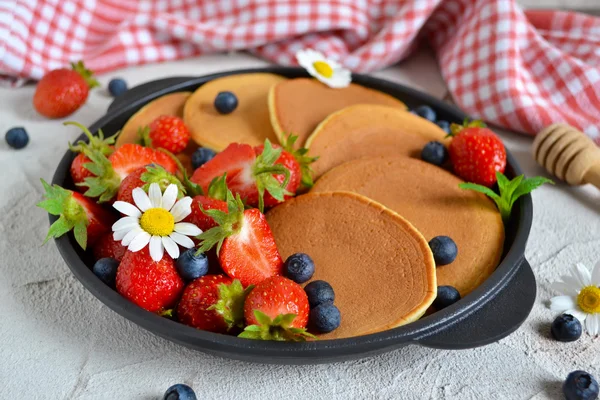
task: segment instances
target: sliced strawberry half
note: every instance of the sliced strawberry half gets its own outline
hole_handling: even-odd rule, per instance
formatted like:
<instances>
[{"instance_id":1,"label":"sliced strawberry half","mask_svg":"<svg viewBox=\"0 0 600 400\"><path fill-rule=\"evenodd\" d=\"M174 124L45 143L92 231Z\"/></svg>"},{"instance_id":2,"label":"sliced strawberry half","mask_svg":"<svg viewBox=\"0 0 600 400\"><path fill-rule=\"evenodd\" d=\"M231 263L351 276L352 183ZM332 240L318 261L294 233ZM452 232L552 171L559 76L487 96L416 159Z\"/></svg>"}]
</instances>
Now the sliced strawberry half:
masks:
<instances>
[{"instance_id":1,"label":"sliced strawberry half","mask_svg":"<svg viewBox=\"0 0 600 400\"><path fill-rule=\"evenodd\" d=\"M290 171L283 165L276 163L282 152L282 148L274 148L267 138L262 153L257 156L255 150L248 144L233 143L195 171L190 180L199 185L206 192L211 181L215 178L226 175L226 182L228 187L234 194L238 194L249 205L264 210L264 201L265 191L279 201L284 201L284 196L290 194L285 190L290 179ZM275 176L282 174L284 178L281 183Z\"/></svg>"},{"instance_id":2,"label":"sliced strawberry half","mask_svg":"<svg viewBox=\"0 0 600 400\"><path fill-rule=\"evenodd\" d=\"M215 209L203 211L208 215L219 225L202 233L198 238L201 242L198 250L204 253L216 245L219 259L223 271L233 279L239 279L244 286L259 283L270 276L282 275L283 261L276 246L274 237L264 215L257 209L244 210L244 205L239 195L235 199L229 190L227 196L227 212Z\"/></svg>"},{"instance_id":3,"label":"sliced strawberry half","mask_svg":"<svg viewBox=\"0 0 600 400\"><path fill-rule=\"evenodd\" d=\"M45 239L44 244L51 238L57 238L72 230L77 243L85 250L88 245L93 245L104 233L110 232L112 224L116 221L115 215L90 199L85 197L79 193L68 190L56 185L50 185L42 179L41 181L45 191L45 200L37 204L38 207L42 208L51 214L59 216L59 219L52 224Z\"/></svg>"}]
</instances>

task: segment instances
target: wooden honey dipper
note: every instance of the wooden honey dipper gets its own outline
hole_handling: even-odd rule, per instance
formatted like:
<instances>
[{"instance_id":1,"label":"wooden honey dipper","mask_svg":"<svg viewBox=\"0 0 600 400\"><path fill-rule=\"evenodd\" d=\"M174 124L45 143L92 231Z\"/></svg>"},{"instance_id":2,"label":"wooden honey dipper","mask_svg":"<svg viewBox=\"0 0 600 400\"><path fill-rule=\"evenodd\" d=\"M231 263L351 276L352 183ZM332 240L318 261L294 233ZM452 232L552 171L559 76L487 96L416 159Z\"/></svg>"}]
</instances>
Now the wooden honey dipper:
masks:
<instances>
[{"instance_id":1,"label":"wooden honey dipper","mask_svg":"<svg viewBox=\"0 0 600 400\"><path fill-rule=\"evenodd\" d=\"M542 130L536 137L533 143L533 155L536 161L550 173L572 185L579 185L589 183L600 189L600 148L586 135L570 125L559 123L549 126Z\"/></svg>"}]
</instances>

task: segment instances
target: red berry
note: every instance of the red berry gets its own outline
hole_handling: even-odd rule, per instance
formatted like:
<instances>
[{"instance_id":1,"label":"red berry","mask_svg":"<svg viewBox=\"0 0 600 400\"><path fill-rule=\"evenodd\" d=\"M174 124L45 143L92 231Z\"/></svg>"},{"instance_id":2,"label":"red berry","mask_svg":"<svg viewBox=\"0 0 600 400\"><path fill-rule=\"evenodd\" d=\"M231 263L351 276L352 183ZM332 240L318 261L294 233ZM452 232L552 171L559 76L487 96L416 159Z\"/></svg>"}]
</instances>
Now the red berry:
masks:
<instances>
[{"instance_id":1,"label":"red berry","mask_svg":"<svg viewBox=\"0 0 600 400\"><path fill-rule=\"evenodd\" d=\"M290 171L290 178L285 189L292 194L290 195L285 195L284 199L286 200L294 196L300 185L302 178L302 173L300 164L292 154L286 150L282 150L280 157L275 162L275 164L281 164ZM265 207L272 207L282 202L274 198L270 193L266 192L264 198ZM284 174L273 175L278 182L283 183L285 178ZM265 145L255 147L256 156L262 154ZM281 148L277 145L273 145L274 149Z\"/></svg>"},{"instance_id":2,"label":"red berry","mask_svg":"<svg viewBox=\"0 0 600 400\"><path fill-rule=\"evenodd\" d=\"M228 211L226 202L201 195L194 197L191 206L191 214L185 218L184 222L191 222L203 231L206 231L218 225L213 218L203 213L201 207L205 210L216 209L224 212Z\"/></svg>"},{"instance_id":3,"label":"red berry","mask_svg":"<svg viewBox=\"0 0 600 400\"><path fill-rule=\"evenodd\" d=\"M84 153L79 153L74 159L71 165L70 169L70 173L74 184L83 182L85 178L93 175L88 169L83 166L84 164L91 163L91 161ZM75 186L80 190L85 191L87 187Z\"/></svg>"},{"instance_id":4,"label":"red berry","mask_svg":"<svg viewBox=\"0 0 600 400\"><path fill-rule=\"evenodd\" d=\"M158 117L149 125L150 131L149 136L152 141L152 146L163 148L174 154L180 153L182 151L186 148L191 136L190 132L182 119L178 117L174 116L163 115Z\"/></svg>"},{"instance_id":5,"label":"red berry","mask_svg":"<svg viewBox=\"0 0 600 400\"><path fill-rule=\"evenodd\" d=\"M114 241L112 232L107 232L100 237L93 246L92 248L94 259L97 260L108 257L116 259L117 261L121 261L127 249L125 246L121 245L120 241Z\"/></svg>"}]
</instances>

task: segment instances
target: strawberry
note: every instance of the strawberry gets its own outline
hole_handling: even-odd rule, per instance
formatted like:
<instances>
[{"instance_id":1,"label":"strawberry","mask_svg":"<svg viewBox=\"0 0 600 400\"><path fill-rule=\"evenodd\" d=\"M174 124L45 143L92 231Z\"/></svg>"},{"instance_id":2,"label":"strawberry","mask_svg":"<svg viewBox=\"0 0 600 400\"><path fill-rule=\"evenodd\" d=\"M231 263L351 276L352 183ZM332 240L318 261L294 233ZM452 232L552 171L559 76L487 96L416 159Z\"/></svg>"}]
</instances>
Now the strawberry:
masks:
<instances>
[{"instance_id":1,"label":"strawberry","mask_svg":"<svg viewBox=\"0 0 600 400\"><path fill-rule=\"evenodd\" d=\"M315 338L305 330L309 316L309 305L307 296L304 290L300 285L289 279L281 276L274 276L261 282L247 295L244 305L244 315L247 326L240 337L267 340L290 340L297 341L304 340L308 337Z\"/></svg>"},{"instance_id":2,"label":"strawberry","mask_svg":"<svg viewBox=\"0 0 600 400\"><path fill-rule=\"evenodd\" d=\"M152 147L160 147L165 149L174 154L181 153L187 146L191 136L190 132L182 119L176 116L162 115L155 119L149 126L150 131L149 136L152 142Z\"/></svg>"},{"instance_id":3,"label":"strawberry","mask_svg":"<svg viewBox=\"0 0 600 400\"><path fill-rule=\"evenodd\" d=\"M84 182L85 178L93 176L93 175L84 165L92 162L84 153L86 151L100 151L103 155L108 156L114 152L115 135L112 136L105 139L102 130L98 129L98 136L93 136L91 132L84 126L76 122L65 122L64 125L74 125L80 128L88 139L88 142L81 140L74 145L68 144L71 151L78 153L71 164L70 173L74 183L77 184Z\"/></svg>"},{"instance_id":4,"label":"strawberry","mask_svg":"<svg viewBox=\"0 0 600 400\"><path fill-rule=\"evenodd\" d=\"M71 63L72 69L64 68L51 71L45 74L38 83L36 89L33 99L33 104L38 113L49 118L61 118L70 115L82 106L88 98L89 89L100 85L93 77L92 71L86 69L81 60L77 64Z\"/></svg>"},{"instance_id":5,"label":"strawberry","mask_svg":"<svg viewBox=\"0 0 600 400\"><path fill-rule=\"evenodd\" d=\"M85 250L88 244L92 245L104 234L111 231L111 227L116 219L114 214L79 193L68 190L56 185L51 186L42 179L41 181L45 191L45 200L36 205L51 214L60 217L52 224L44 241L45 244L50 238L57 238L72 230L74 231L74 236L78 244Z\"/></svg>"},{"instance_id":6,"label":"strawberry","mask_svg":"<svg viewBox=\"0 0 600 400\"><path fill-rule=\"evenodd\" d=\"M175 184L179 190L178 198L181 198L185 194L185 190L181 182L172 174L159 165L149 165L138 168L121 181L117 194L117 200L134 204L132 193L133 189L139 187L143 189L146 193L151 183L158 183L162 194L170 184Z\"/></svg>"},{"instance_id":7,"label":"strawberry","mask_svg":"<svg viewBox=\"0 0 600 400\"><path fill-rule=\"evenodd\" d=\"M463 125L451 124L451 135L453 138L449 146L450 159L455 173L465 181L490 187L496 183L496 172L504 173L506 165L506 153L505 148L500 138L489 129L480 121L465 122Z\"/></svg>"},{"instance_id":8,"label":"strawberry","mask_svg":"<svg viewBox=\"0 0 600 400\"><path fill-rule=\"evenodd\" d=\"M215 178L226 174L226 182L228 187L233 193L238 194L248 205L259 208L262 213L264 209L264 199L265 191L278 201L284 201L284 195L291 195L286 190L290 177L290 171L283 165L275 163L280 156L283 149L273 147L267 138L261 154L257 156L255 150L248 144L233 143L195 171L190 180L200 186L206 192L211 181ZM275 176L284 174L284 178L281 183Z\"/></svg>"},{"instance_id":9,"label":"strawberry","mask_svg":"<svg viewBox=\"0 0 600 400\"><path fill-rule=\"evenodd\" d=\"M116 283L117 292L130 301L150 312L160 313L173 307L179 299L184 287L184 282L177 272L172 258L166 254L159 262L154 262L149 253L149 245L136 252L126 251L117 270Z\"/></svg>"},{"instance_id":10,"label":"strawberry","mask_svg":"<svg viewBox=\"0 0 600 400\"><path fill-rule=\"evenodd\" d=\"M112 232L108 232L104 234L96 241L92 247L92 251L94 260L99 260L99 259L108 257L116 259L117 261L121 261L124 255L127 248L118 241L114 240Z\"/></svg>"},{"instance_id":11,"label":"strawberry","mask_svg":"<svg viewBox=\"0 0 600 400\"><path fill-rule=\"evenodd\" d=\"M226 333L234 328L242 328L244 320L244 299L252 287L244 289L239 280L232 280L228 277L223 275L207 275L194 280L186 287L177 308L177 316L180 322L196 328L218 333Z\"/></svg>"},{"instance_id":12,"label":"strawberry","mask_svg":"<svg viewBox=\"0 0 600 400\"><path fill-rule=\"evenodd\" d=\"M244 286L258 283L271 276L282 275L283 262L275 243L273 235L264 215L257 209L251 209L245 210L239 194L234 198L232 192L227 191L227 212L215 209L203 210L206 214L212 217L218 225L202 233L198 238L201 242L198 250L205 253L216 244L220 264L224 272L233 279L239 279Z\"/></svg>"},{"instance_id":13,"label":"strawberry","mask_svg":"<svg viewBox=\"0 0 600 400\"><path fill-rule=\"evenodd\" d=\"M198 227L203 231L205 231L217 226L217 222L210 216L204 213L203 210L217 209L227 214L228 210L226 200L227 189L226 180L226 175L222 175L224 176L213 179L208 188L208 192L206 195L202 194L194 196L191 206L191 214L183 221L192 223Z\"/></svg>"},{"instance_id":14,"label":"strawberry","mask_svg":"<svg viewBox=\"0 0 600 400\"><path fill-rule=\"evenodd\" d=\"M101 152L95 151L84 152L93 162L89 164L86 164L86 168L95 175L94 176L85 178L84 182L80 185L89 187L84 194L89 197L99 197L99 202L104 202L109 201L114 198L118 191L122 180L132 173L136 170L149 164L156 164L162 166L167 172L174 173L177 171L177 164L172 160L170 156L160 151L149 148L136 144L124 144L107 158Z\"/></svg>"}]
</instances>

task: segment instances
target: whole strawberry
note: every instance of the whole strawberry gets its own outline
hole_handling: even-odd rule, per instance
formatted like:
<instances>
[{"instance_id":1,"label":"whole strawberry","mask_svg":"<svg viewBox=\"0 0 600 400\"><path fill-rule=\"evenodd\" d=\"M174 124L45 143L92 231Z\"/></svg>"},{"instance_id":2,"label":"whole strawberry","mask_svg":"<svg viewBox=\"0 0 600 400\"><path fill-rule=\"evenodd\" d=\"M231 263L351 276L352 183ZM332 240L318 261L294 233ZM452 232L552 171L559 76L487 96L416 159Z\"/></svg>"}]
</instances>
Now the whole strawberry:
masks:
<instances>
[{"instance_id":1,"label":"whole strawberry","mask_svg":"<svg viewBox=\"0 0 600 400\"><path fill-rule=\"evenodd\" d=\"M149 245L136 252L128 251L127 250L117 270L116 283L117 292L127 299L150 312L159 313L173 307L179 299L184 287L184 282L177 272L172 258L165 254L159 262L154 262L149 253Z\"/></svg>"},{"instance_id":2,"label":"whole strawberry","mask_svg":"<svg viewBox=\"0 0 600 400\"><path fill-rule=\"evenodd\" d=\"M242 328L244 319L244 300L251 287L245 290L239 280L232 280L224 275L206 275L195 280L186 287L177 308L177 316L180 322L196 328L218 333L226 333L234 328Z\"/></svg>"},{"instance_id":3,"label":"whole strawberry","mask_svg":"<svg viewBox=\"0 0 600 400\"><path fill-rule=\"evenodd\" d=\"M215 209L227 213L228 211L228 207L226 201L227 192L226 175L215 178L209 185L207 193L194 196L191 206L191 214L183 221L192 223L198 227L203 231L206 231L218 225L218 223L210 216L203 211L207 210L211 210Z\"/></svg>"},{"instance_id":4,"label":"whole strawberry","mask_svg":"<svg viewBox=\"0 0 600 400\"><path fill-rule=\"evenodd\" d=\"M171 184L175 184L179 190L178 199L186 193L181 182L172 174L159 165L151 165L153 164L141 167L129 174L126 178L121 181L117 194L117 200L134 204L134 201L132 193L133 189L140 187L144 189L147 192L151 183L158 183L162 193Z\"/></svg>"},{"instance_id":5,"label":"whole strawberry","mask_svg":"<svg viewBox=\"0 0 600 400\"><path fill-rule=\"evenodd\" d=\"M82 61L71 64L72 69L63 68L51 71L44 75L37 85L33 100L33 104L36 110L42 115L49 118L61 118L70 115L82 106L88 98L89 89L100 85L93 77L92 71L86 69Z\"/></svg>"},{"instance_id":6,"label":"whole strawberry","mask_svg":"<svg viewBox=\"0 0 600 400\"><path fill-rule=\"evenodd\" d=\"M186 148L191 136L190 132L182 119L175 116L162 115L155 119L149 126L150 129L149 136L152 142L152 146L163 148L174 154L178 154Z\"/></svg>"},{"instance_id":7,"label":"whole strawberry","mask_svg":"<svg viewBox=\"0 0 600 400\"><path fill-rule=\"evenodd\" d=\"M112 232L106 232L96 241L92 247L93 256L95 261L105 258L112 258L121 261L127 249L127 248L120 243L120 241L115 241Z\"/></svg>"},{"instance_id":8,"label":"whole strawberry","mask_svg":"<svg viewBox=\"0 0 600 400\"><path fill-rule=\"evenodd\" d=\"M506 165L506 152L503 144L499 137L495 134L480 121L474 121L470 122L465 122L464 125L452 124L451 129L452 133L450 134L453 138L449 146L450 159L455 173L465 181L491 187L496 183L496 172L504 173Z\"/></svg>"},{"instance_id":9,"label":"whole strawberry","mask_svg":"<svg viewBox=\"0 0 600 400\"><path fill-rule=\"evenodd\" d=\"M304 290L300 285L289 279L281 276L274 276L263 281L250 291L244 303L244 317L248 326L240 336L246 338L268 340L303 340L307 337L314 337L305 331L309 315L309 305L307 296Z\"/></svg>"}]
</instances>

